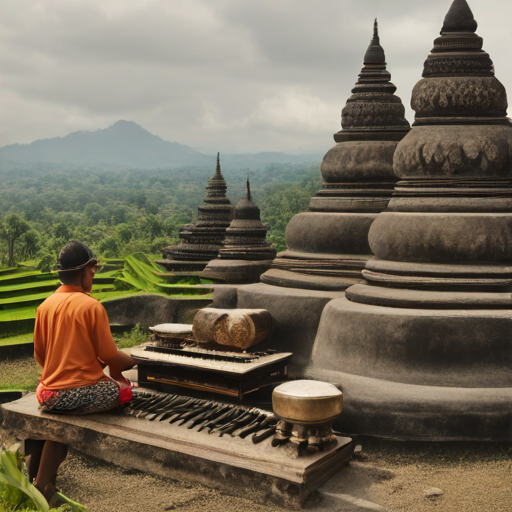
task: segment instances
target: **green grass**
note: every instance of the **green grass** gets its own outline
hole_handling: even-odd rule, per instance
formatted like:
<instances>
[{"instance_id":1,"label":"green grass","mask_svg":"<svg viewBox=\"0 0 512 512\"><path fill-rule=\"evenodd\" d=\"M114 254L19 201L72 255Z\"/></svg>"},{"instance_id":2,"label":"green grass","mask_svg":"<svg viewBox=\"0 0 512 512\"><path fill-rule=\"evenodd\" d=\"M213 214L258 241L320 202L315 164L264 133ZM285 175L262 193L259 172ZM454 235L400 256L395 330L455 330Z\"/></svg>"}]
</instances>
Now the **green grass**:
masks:
<instances>
[{"instance_id":1,"label":"green grass","mask_svg":"<svg viewBox=\"0 0 512 512\"><path fill-rule=\"evenodd\" d=\"M35 319L37 306L32 305L34 306L22 307L4 310L0 310L0 322L6 322L23 320L30 319ZM0 332L2 330L0 326Z\"/></svg>"},{"instance_id":2,"label":"green grass","mask_svg":"<svg viewBox=\"0 0 512 512\"><path fill-rule=\"evenodd\" d=\"M127 333L122 334L118 335L114 335L114 339L119 349L128 348L136 346L146 342L150 340L150 335L146 332L140 328L138 323L132 330Z\"/></svg>"},{"instance_id":3,"label":"green grass","mask_svg":"<svg viewBox=\"0 0 512 512\"><path fill-rule=\"evenodd\" d=\"M0 340L0 346L13 345L24 344L33 342L33 332L12 337L2 338Z\"/></svg>"},{"instance_id":4,"label":"green grass","mask_svg":"<svg viewBox=\"0 0 512 512\"><path fill-rule=\"evenodd\" d=\"M39 381L41 369L32 356L25 357L0 361L0 390L18 390L35 391Z\"/></svg>"}]
</instances>

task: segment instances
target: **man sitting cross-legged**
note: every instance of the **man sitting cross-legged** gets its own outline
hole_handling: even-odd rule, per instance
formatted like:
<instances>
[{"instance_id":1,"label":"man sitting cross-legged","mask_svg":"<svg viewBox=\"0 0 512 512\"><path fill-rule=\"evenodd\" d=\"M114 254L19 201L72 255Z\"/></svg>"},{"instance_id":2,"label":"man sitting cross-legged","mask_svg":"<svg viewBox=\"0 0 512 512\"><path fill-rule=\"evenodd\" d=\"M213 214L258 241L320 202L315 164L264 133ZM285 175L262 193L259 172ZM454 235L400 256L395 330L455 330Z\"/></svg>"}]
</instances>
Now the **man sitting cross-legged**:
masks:
<instances>
[{"instance_id":1,"label":"man sitting cross-legged","mask_svg":"<svg viewBox=\"0 0 512 512\"><path fill-rule=\"evenodd\" d=\"M111 410L127 402L132 398L131 385L123 376L121 372L136 365L136 361L118 349L111 335L107 314L103 306L89 295L97 268L97 261L88 247L80 242L71 240L61 251L58 260L58 274L62 285L38 307L34 335L34 352L36 361L43 369L37 392L37 398L43 411L54 413L81 414L94 413ZM49 502L55 493L54 481L59 467L67 456L67 445L55 441L25 440L25 447L29 477ZM110 370L110 378L102 370L107 364Z\"/></svg>"}]
</instances>

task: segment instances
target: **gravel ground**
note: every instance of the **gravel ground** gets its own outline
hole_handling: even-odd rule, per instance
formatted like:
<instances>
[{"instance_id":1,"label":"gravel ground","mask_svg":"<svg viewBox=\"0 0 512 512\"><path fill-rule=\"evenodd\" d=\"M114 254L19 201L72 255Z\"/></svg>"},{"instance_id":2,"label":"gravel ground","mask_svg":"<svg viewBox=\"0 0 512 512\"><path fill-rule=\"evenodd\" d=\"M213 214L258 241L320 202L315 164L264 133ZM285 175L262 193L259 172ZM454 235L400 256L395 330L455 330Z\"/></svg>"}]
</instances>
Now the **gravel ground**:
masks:
<instances>
[{"instance_id":1,"label":"gravel ground","mask_svg":"<svg viewBox=\"0 0 512 512\"><path fill-rule=\"evenodd\" d=\"M400 443L367 441L363 445L363 451L351 465L354 470L371 475L370 492L375 502L384 505L386 510L399 512L403 511L426 512L435 511L472 512L510 512L512 508L512 444L442 443Z\"/></svg>"},{"instance_id":2,"label":"gravel ground","mask_svg":"<svg viewBox=\"0 0 512 512\"><path fill-rule=\"evenodd\" d=\"M64 494L71 497L88 508L90 512L152 512L175 511L200 512L287 512L285 509L256 504L247 500L226 495L219 491L198 485L160 478L116 467L78 454L73 452L62 468L57 484Z\"/></svg>"},{"instance_id":3,"label":"gravel ground","mask_svg":"<svg viewBox=\"0 0 512 512\"><path fill-rule=\"evenodd\" d=\"M363 442L363 449L332 483L343 496L364 499L367 503L380 504L383 510L417 512L510 512L512 508L512 444L470 444L466 443L432 444L379 442L367 440ZM197 485L159 478L122 469L73 453L62 469L58 483L64 492L89 508L91 512L160 512L170 510L193 512L289 512L286 508L256 504L247 500L226 495L216 490ZM305 508L317 511L352 511L369 510L351 502L312 502Z\"/></svg>"},{"instance_id":4,"label":"gravel ground","mask_svg":"<svg viewBox=\"0 0 512 512\"><path fill-rule=\"evenodd\" d=\"M306 510L317 512L385 510L391 512L510 512L512 508L512 444L428 443L394 443L363 439L361 452L355 454L354 460L322 489L331 495L322 501L316 498L306 505ZM193 483L161 478L117 467L72 451L60 471L57 484L64 494L88 507L90 512L163 512L167 511L200 512L290 512L290 509L267 504L259 504ZM13 442L0 429L0 439L7 444Z\"/></svg>"}]
</instances>

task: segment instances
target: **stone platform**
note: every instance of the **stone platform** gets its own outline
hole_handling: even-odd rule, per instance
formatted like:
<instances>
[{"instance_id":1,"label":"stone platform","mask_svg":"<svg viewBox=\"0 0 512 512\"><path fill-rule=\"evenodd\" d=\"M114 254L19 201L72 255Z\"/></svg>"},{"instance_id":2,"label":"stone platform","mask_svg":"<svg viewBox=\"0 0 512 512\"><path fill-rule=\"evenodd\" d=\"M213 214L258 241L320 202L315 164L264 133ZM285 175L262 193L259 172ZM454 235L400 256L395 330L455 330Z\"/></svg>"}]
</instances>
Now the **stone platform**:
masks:
<instances>
[{"instance_id":1,"label":"stone platform","mask_svg":"<svg viewBox=\"0 0 512 512\"><path fill-rule=\"evenodd\" d=\"M117 465L166 477L217 487L232 495L238 495L264 503L271 501L277 504L299 508L313 491L338 472L351 458L354 446L350 438L338 437L338 444L326 451L309 453L302 457L291 459L281 448L272 448L270 438L255 446L249 438L244 439L218 436L167 423L152 422L122 414L99 414L84 416L51 415L39 411L35 394L30 394L19 400L3 405L0 409L0 425L18 438L47 439L65 443L81 452Z\"/></svg>"}]
</instances>

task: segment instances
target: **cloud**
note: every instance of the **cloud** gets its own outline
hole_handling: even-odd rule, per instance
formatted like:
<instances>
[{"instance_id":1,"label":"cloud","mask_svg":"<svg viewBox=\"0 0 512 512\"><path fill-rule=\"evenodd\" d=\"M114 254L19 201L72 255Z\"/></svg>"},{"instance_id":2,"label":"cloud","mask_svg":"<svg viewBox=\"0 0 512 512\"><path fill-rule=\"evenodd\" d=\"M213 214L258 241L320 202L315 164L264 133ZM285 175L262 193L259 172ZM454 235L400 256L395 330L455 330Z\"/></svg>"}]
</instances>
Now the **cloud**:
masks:
<instances>
[{"instance_id":1,"label":"cloud","mask_svg":"<svg viewBox=\"0 0 512 512\"><path fill-rule=\"evenodd\" d=\"M119 119L132 119L163 138L213 152L217 149L244 151L286 151L302 147L326 149L332 144L332 133L339 129L341 111L361 69L363 56L371 37L373 18L379 17L381 39L397 92L408 108L412 87L421 77L423 63L442 24L451 0L432 0L428 3L406 0L204 0L6 0L0 4L0 145L64 135L75 130L104 128ZM494 60L498 78L507 86L512 86L512 70L508 64L512 7L510 0L469 0L487 49ZM408 109L410 122L414 114Z\"/></svg>"}]
</instances>

